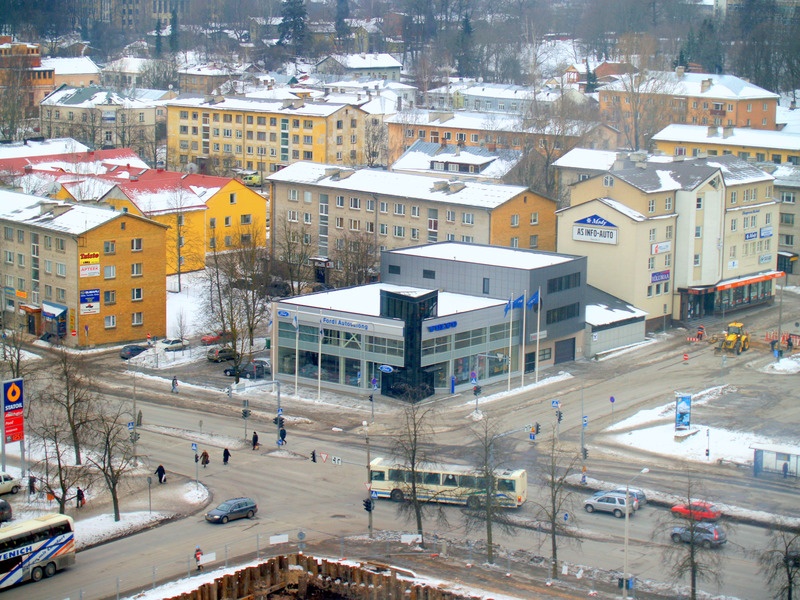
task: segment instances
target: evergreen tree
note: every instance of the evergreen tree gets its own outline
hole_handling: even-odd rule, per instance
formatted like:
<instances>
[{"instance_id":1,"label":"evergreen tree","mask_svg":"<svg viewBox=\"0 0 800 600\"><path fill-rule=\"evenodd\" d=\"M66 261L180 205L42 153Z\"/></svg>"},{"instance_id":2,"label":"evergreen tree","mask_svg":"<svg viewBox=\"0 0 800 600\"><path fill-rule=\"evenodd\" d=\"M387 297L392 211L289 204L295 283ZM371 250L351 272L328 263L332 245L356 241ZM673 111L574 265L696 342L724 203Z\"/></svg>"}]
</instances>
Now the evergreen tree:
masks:
<instances>
[{"instance_id":1,"label":"evergreen tree","mask_svg":"<svg viewBox=\"0 0 800 600\"><path fill-rule=\"evenodd\" d=\"M162 28L161 21L160 17L157 21L155 31L155 57L160 59L162 52Z\"/></svg>"},{"instance_id":2,"label":"evergreen tree","mask_svg":"<svg viewBox=\"0 0 800 600\"><path fill-rule=\"evenodd\" d=\"M293 46L296 56L304 49L307 36L307 11L303 0L284 0L281 12L282 21L279 25L279 44L285 46Z\"/></svg>"},{"instance_id":3,"label":"evergreen tree","mask_svg":"<svg viewBox=\"0 0 800 600\"><path fill-rule=\"evenodd\" d=\"M179 35L178 28L179 30L178 21L177 10L173 9L171 13L170 26L170 33L169 40L170 52L173 54L177 54L179 51Z\"/></svg>"},{"instance_id":4,"label":"evergreen tree","mask_svg":"<svg viewBox=\"0 0 800 600\"><path fill-rule=\"evenodd\" d=\"M587 70L586 75L586 82L585 93L589 94L595 92L598 86L598 82L596 73L590 68L588 58L586 61L586 66Z\"/></svg>"},{"instance_id":5,"label":"evergreen tree","mask_svg":"<svg viewBox=\"0 0 800 600\"><path fill-rule=\"evenodd\" d=\"M335 27L336 37L341 50L343 51L347 51L347 42L350 36L350 28L346 21L350 17L348 0L337 0L336 4Z\"/></svg>"},{"instance_id":6,"label":"evergreen tree","mask_svg":"<svg viewBox=\"0 0 800 600\"><path fill-rule=\"evenodd\" d=\"M473 29L469 15L465 14L462 20L458 41L458 54L456 58L458 73L463 77L471 77L475 76L477 69L473 44L474 44Z\"/></svg>"}]
</instances>

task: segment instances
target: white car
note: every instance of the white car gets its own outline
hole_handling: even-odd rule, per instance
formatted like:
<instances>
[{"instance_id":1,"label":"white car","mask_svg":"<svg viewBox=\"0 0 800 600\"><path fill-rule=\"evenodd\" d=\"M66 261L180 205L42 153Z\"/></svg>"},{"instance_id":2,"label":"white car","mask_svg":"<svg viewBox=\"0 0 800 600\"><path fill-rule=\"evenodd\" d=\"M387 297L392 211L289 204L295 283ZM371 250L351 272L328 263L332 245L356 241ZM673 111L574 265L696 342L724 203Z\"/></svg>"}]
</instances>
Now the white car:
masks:
<instances>
[{"instance_id":1,"label":"white car","mask_svg":"<svg viewBox=\"0 0 800 600\"><path fill-rule=\"evenodd\" d=\"M177 351L182 350L189 347L189 343L187 340L175 338L176 339L163 339L158 341L158 345L164 352Z\"/></svg>"},{"instance_id":2,"label":"white car","mask_svg":"<svg viewBox=\"0 0 800 600\"><path fill-rule=\"evenodd\" d=\"M0 494L10 493L14 494L18 493L22 486L21 480L5 472L0 472Z\"/></svg>"}]
</instances>

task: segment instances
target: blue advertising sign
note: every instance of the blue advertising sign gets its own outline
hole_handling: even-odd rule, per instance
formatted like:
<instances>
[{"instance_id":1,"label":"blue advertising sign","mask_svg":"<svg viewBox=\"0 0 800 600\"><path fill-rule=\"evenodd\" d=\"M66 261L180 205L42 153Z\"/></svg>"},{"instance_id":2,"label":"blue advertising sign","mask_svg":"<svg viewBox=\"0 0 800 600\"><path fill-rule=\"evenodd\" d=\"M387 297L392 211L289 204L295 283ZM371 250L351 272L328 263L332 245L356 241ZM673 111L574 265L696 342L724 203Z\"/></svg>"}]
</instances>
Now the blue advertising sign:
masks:
<instances>
[{"instance_id":1,"label":"blue advertising sign","mask_svg":"<svg viewBox=\"0 0 800 600\"><path fill-rule=\"evenodd\" d=\"M603 227L618 227L606 219L605 219L597 215L593 215L583 219L577 220L573 223L582 224L598 226Z\"/></svg>"},{"instance_id":2,"label":"blue advertising sign","mask_svg":"<svg viewBox=\"0 0 800 600\"><path fill-rule=\"evenodd\" d=\"M676 430L685 430L690 428L691 422L691 394L676 393L676 417L675 426Z\"/></svg>"},{"instance_id":3,"label":"blue advertising sign","mask_svg":"<svg viewBox=\"0 0 800 600\"><path fill-rule=\"evenodd\" d=\"M96 303L100 301L100 288L94 288L96 289L80 290L80 303L83 304L95 302Z\"/></svg>"},{"instance_id":4,"label":"blue advertising sign","mask_svg":"<svg viewBox=\"0 0 800 600\"><path fill-rule=\"evenodd\" d=\"M663 271L651 273L651 283L657 283L670 280L670 270Z\"/></svg>"},{"instance_id":5,"label":"blue advertising sign","mask_svg":"<svg viewBox=\"0 0 800 600\"><path fill-rule=\"evenodd\" d=\"M280 310L276 312L279 317L287 317L290 315L289 311L283 310Z\"/></svg>"},{"instance_id":6,"label":"blue advertising sign","mask_svg":"<svg viewBox=\"0 0 800 600\"><path fill-rule=\"evenodd\" d=\"M381 365L377 368L382 372L388 374L393 372L394 370L392 366L388 365Z\"/></svg>"}]
</instances>

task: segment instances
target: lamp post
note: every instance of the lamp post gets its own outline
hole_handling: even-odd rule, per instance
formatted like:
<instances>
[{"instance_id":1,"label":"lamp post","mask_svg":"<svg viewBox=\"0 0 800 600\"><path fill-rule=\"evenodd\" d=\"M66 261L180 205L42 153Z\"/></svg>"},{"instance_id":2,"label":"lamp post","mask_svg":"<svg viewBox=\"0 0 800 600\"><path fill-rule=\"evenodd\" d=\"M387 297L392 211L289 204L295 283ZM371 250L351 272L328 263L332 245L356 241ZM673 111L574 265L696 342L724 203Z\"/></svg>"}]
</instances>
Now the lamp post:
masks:
<instances>
[{"instance_id":1,"label":"lamp post","mask_svg":"<svg viewBox=\"0 0 800 600\"><path fill-rule=\"evenodd\" d=\"M367 457L366 466L368 493L369 498L371 501L371 480L370 465L371 459L368 427L368 423L365 419L362 423L364 430L366 445L366 451ZM368 510L368 527L369 537L373 539L373 510Z\"/></svg>"},{"instance_id":2,"label":"lamp post","mask_svg":"<svg viewBox=\"0 0 800 600\"><path fill-rule=\"evenodd\" d=\"M630 486L639 476L649 472L649 468L645 467L626 484L626 490L625 497L626 501L625 506L624 546L623 588L623 599L628 599L628 582L629 578L628 569L629 522L630 512Z\"/></svg>"},{"instance_id":3,"label":"lamp post","mask_svg":"<svg viewBox=\"0 0 800 600\"><path fill-rule=\"evenodd\" d=\"M777 346L778 350L775 354L775 358L776 362L780 360L781 337L782 335L781 327L782 323L782 315L783 293L784 289L788 284L788 272L784 272L784 277L785 279L784 284L781 288L780 293L779 304L778 331Z\"/></svg>"}]
</instances>

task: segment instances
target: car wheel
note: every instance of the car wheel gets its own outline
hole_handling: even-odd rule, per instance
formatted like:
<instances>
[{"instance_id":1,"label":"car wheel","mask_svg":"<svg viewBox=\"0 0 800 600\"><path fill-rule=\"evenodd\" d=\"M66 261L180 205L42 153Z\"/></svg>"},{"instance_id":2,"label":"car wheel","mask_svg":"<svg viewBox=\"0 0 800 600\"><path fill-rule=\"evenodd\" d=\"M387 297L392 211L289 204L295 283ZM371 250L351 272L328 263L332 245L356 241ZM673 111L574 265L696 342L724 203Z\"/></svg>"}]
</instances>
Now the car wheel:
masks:
<instances>
[{"instance_id":1,"label":"car wheel","mask_svg":"<svg viewBox=\"0 0 800 600\"><path fill-rule=\"evenodd\" d=\"M248 380L252 378L252 375L249 373L245 373L244 376Z\"/></svg>"},{"instance_id":2,"label":"car wheel","mask_svg":"<svg viewBox=\"0 0 800 600\"><path fill-rule=\"evenodd\" d=\"M617 518L621 518L624 516L622 511L619 509L615 509L613 513L613 515Z\"/></svg>"},{"instance_id":3,"label":"car wheel","mask_svg":"<svg viewBox=\"0 0 800 600\"><path fill-rule=\"evenodd\" d=\"M57 569L55 563L51 562L45 566L44 572L44 576L49 578L56 574Z\"/></svg>"},{"instance_id":4,"label":"car wheel","mask_svg":"<svg viewBox=\"0 0 800 600\"><path fill-rule=\"evenodd\" d=\"M224 524L228 523L229 519L228 516L223 516L221 519L221 523Z\"/></svg>"},{"instance_id":5,"label":"car wheel","mask_svg":"<svg viewBox=\"0 0 800 600\"><path fill-rule=\"evenodd\" d=\"M252 519L253 518L255 513L253 512L255 511L251 510L249 512L248 510L247 517L248 519Z\"/></svg>"},{"instance_id":6,"label":"car wheel","mask_svg":"<svg viewBox=\"0 0 800 600\"><path fill-rule=\"evenodd\" d=\"M701 545L705 549L710 549L712 546L710 540L704 540Z\"/></svg>"},{"instance_id":7,"label":"car wheel","mask_svg":"<svg viewBox=\"0 0 800 600\"><path fill-rule=\"evenodd\" d=\"M35 582L41 581L44 575L43 570L39 567L34 567L31 572L31 580Z\"/></svg>"},{"instance_id":8,"label":"car wheel","mask_svg":"<svg viewBox=\"0 0 800 600\"><path fill-rule=\"evenodd\" d=\"M397 502L402 502L404 499L404 495L402 491L398 489L396 489L391 492L390 496L392 501Z\"/></svg>"},{"instance_id":9,"label":"car wheel","mask_svg":"<svg viewBox=\"0 0 800 600\"><path fill-rule=\"evenodd\" d=\"M19 492L20 488L19 486L14 486L13 488L12 486L11 492L12 494L16 494Z\"/></svg>"},{"instance_id":10,"label":"car wheel","mask_svg":"<svg viewBox=\"0 0 800 600\"><path fill-rule=\"evenodd\" d=\"M671 536L672 541L676 543L677 543L681 542L681 538L680 534L677 533L673 533Z\"/></svg>"},{"instance_id":11,"label":"car wheel","mask_svg":"<svg viewBox=\"0 0 800 600\"><path fill-rule=\"evenodd\" d=\"M584 506L587 513L593 513L595 509L594 508L592 505L588 504Z\"/></svg>"},{"instance_id":12,"label":"car wheel","mask_svg":"<svg viewBox=\"0 0 800 600\"><path fill-rule=\"evenodd\" d=\"M225 369L224 371L224 375L227 376L232 376L232 372L228 369Z\"/></svg>"}]
</instances>

